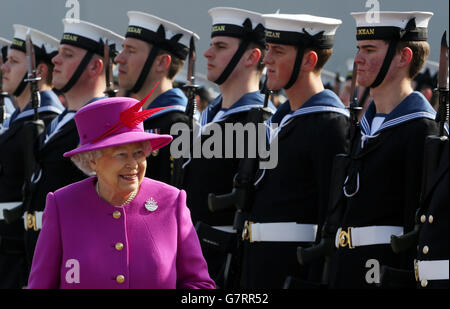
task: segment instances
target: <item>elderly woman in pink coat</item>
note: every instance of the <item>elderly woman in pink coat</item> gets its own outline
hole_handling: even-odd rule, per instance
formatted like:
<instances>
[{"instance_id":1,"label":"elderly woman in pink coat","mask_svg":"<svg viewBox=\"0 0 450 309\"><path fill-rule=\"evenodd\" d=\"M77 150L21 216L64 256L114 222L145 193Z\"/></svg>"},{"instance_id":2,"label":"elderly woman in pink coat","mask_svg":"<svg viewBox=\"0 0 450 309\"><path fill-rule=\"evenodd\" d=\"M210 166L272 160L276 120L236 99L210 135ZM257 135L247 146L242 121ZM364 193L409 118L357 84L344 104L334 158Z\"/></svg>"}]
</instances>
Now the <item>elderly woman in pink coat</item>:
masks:
<instances>
[{"instance_id":1,"label":"elderly woman in pink coat","mask_svg":"<svg viewBox=\"0 0 450 309\"><path fill-rule=\"evenodd\" d=\"M134 99L118 97L99 100L84 107L77 112L75 119L82 146L63 155L71 158L81 170L97 175L48 194L43 219L43 226L37 243L28 284L28 288L95 288L110 289L117 288L160 289L183 288L214 288L215 284L208 275L207 265L202 255L201 248L187 208L185 192L163 183L144 177L146 168L146 156L171 142L171 136L154 134L144 132L142 123L154 110L141 111L145 99L140 102Z\"/></svg>"}]
</instances>

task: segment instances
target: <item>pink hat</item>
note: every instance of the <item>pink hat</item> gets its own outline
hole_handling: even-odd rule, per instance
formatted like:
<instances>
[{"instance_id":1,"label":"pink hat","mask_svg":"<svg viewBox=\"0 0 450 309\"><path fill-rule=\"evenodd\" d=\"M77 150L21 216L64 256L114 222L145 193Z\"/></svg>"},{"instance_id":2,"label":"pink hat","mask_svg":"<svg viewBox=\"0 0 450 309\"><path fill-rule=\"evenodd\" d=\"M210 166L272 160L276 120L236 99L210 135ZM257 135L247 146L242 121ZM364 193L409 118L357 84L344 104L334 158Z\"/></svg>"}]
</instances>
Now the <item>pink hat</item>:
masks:
<instances>
[{"instance_id":1,"label":"pink hat","mask_svg":"<svg viewBox=\"0 0 450 309\"><path fill-rule=\"evenodd\" d=\"M156 108L142 111L142 107L148 96L141 101L132 98L122 97L115 97L102 99L87 105L80 109L74 116L81 144L77 149L64 153L64 157L69 157L79 153L120 145L150 140L153 151L169 144L172 140L172 136L148 133L144 131L143 121L153 114L165 108Z\"/></svg>"}]
</instances>

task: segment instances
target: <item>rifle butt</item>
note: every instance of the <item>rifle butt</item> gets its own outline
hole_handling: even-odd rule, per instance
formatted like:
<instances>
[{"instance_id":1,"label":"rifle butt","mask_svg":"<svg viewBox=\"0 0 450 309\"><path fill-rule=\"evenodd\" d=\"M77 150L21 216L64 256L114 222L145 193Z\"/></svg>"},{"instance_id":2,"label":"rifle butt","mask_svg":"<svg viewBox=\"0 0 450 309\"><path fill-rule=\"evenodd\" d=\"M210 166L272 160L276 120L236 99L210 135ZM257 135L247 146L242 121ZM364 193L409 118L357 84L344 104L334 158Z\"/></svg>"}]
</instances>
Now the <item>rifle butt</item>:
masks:
<instances>
[{"instance_id":1,"label":"rifle butt","mask_svg":"<svg viewBox=\"0 0 450 309\"><path fill-rule=\"evenodd\" d=\"M297 248L297 258L298 262L302 265L306 265L323 257L330 256L333 251L334 242L331 238L329 239L322 239L319 244L311 247L306 248L300 247Z\"/></svg>"},{"instance_id":2,"label":"rifle butt","mask_svg":"<svg viewBox=\"0 0 450 309\"><path fill-rule=\"evenodd\" d=\"M397 254L405 251L417 244L419 232L419 230L415 228L414 230L404 235L399 236L393 235L391 237L391 246L395 254L396 253Z\"/></svg>"},{"instance_id":3,"label":"rifle butt","mask_svg":"<svg viewBox=\"0 0 450 309\"><path fill-rule=\"evenodd\" d=\"M233 187L232 193L221 195L215 195L214 193L210 193L208 196L208 207L211 212L217 212L226 210L231 209L233 208L237 200L237 196L236 191Z\"/></svg>"},{"instance_id":4,"label":"rifle butt","mask_svg":"<svg viewBox=\"0 0 450 309\"><path fill-rule=\"evenodd\" d=\"M11 224L15 222L21 218L23 216L24 210L23 204L20 205L12 209L3 209L3 215L4 219L7 224Z\"/></svg>"}]
</instances>

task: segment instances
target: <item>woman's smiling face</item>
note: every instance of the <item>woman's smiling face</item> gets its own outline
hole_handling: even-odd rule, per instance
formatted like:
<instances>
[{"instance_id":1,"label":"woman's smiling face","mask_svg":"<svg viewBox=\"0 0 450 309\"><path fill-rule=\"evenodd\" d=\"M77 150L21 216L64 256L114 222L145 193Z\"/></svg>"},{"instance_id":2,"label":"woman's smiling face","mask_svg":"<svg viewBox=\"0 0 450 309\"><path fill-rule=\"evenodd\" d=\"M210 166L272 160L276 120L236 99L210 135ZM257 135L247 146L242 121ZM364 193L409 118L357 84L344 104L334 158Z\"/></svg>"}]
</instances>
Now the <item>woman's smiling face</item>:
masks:
<instances>
[{"instance_id":1,"label":"woman's smiling face","mask_svg":"<svg viewBox=\"0 0 450 309\"><path fill-rule=\"evenodd\" d=\"M91 161L91 166L96 172L103 191L104 190L113 195L118 196L126 196L132 192L137 191L145 175L147 163L143 143L133 143L123 145L110 147L103 150L101 157L95 160Z\"/></svg>"}]
</instances>

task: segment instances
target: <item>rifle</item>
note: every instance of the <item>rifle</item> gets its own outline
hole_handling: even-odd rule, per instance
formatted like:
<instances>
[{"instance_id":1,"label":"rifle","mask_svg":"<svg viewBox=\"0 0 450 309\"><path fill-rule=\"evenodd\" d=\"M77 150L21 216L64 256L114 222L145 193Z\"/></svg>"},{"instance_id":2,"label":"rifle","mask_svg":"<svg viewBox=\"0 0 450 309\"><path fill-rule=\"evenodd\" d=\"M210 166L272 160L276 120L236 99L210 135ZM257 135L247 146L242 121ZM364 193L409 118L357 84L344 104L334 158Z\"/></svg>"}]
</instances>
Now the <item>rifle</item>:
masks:
<instances>
[{"instance_id":1,"label":"rifle","mask_svg":"<svg viewBox=\"0 0 450 309\"><path fill-rule=\"evenodd\" d=\"M234 207L236 210L233 224L233 228L236 232L236 236L233 240L235 244L230 253L227 257L227 261L224 273L224 288L234 288L239 287L241 266L240 264L242 253L242 240L240 236L242 233L246 216L250 209L253 190L253 180L258 168L258 158L242 158L239 163L238 171L235 176L232 192L227 194L217 196L211 192L208 197L208 207L211 212L223 211ZM266 87L267 77L260 92L265 94L264 104L262 108L254 108L249 111L247 119L248 123L252 123L256 125L263 122L269 118L271 114L268 104L269 98L272 92Z\"/></svg>"},{"instance_id":2,"label":"rifle","mask_svg":"<svg viewBox=\"0 0 450 309\"><path fill-rule=\"evenodd\" d=\"M2 70L0 70L0 125L2 125L4 120L5 120L6 109L5 107L4 98L8 95L7 93L3 91L2 84ZM3 58L1 54L0 57L0 68L3 64Z\"/></svg>"},{"instance_id":3,"label":"rifle","mask_svg":"<svg viewBox=\"0 0 450 309\"><path fill-rule=\"evenodd\" d=\"M34 116L33 120L35 121L39 120L38 109L40 107L40 103L41 99L38 87L38 82L42 78L37 76L36 61L35 51L31 39L30 30L28 29L26 37L27 64L28 68L28 72L27 77L24 81L29 83L30 87L31 99L32 107L34 111Z\"/></svg>"},{"instance_id":4,"label":"rifle","mask_svg":"<svg viewBox=\"0 0 450 309\"><path fill-rule=\"evenodd\" d=\"M196 58L195 39L193 34L190 39L190 43L188 63L187 76L187 83L183 87L185 90L187 95L188 101L185 112L189 120L188 123L190 134L190 154L192 154L194 131L194 116L196 109L197 104L196 100L196 96L199 86L195 82L195 64ZM184 177L184 173L183 166L184 160L181 156L180 158L176 159L174 163L174 169L172 177L172 185L180 188L182 186Z\"/></svg>"},{"instance_id":5,"label":"rifle","mask_svg":"<svg viewBox=\"0 0 450 309\"><path fill-rule=\"evenodd\" d=\"M360 105L364 103L364 101L358 102L358 94L359 86L356 85L357 73L357 66L358 66L356 62L354 62L353 69L350 93L352 97L351 98L350 103L348 108L350 112L350 140L352 145L354 140L355 134L359 128L359 122L358 118L359 114L362 109Z\"/></svg>"},{"instance_id":6,"label":"rifle","mask_svg":"<svg viewBox=\"0 0 450 309\"><path fill-rule=\"evenodd\" d=\"M27 205L31 199L31 177L36 164L34 153L35 151L34 146L39 137L44 131L45 126L43 121L39 119L38 109L40 105L40 95L38 86L38 82L41 78L37 76L36 59L34 48L31 39L30 30L28 30L26 37L26 50L28 70L27 77L24 81L29 83L31 95L31 105L34 110L34 115L33 120L25 122L23 129L23 141L25 146L23 151L24 167L24 183L22 189L22 194L23 200L22 204L10 210L6 209L3 210L6 223L10 224L21 218L25 210L23 205Z\"/></svg>"},{"instance_id":7,"label":"rifle","mask_svg":"<svg viewBox=\"0 0 450 309\"><path fill-rule=\"evenodd\" d=\"M448 138L445 134L444 127L449 118L449 96L448 73L449 62L448 61L448 48L445 31L442 37L441 42L440 60L438 78L438 88L434 91L438 93L439 103L438 110L435 121L439 123L439 136L428 136L425 141L424 152L424 162L422 180L420 207L416 210L415 223L413 230L406 234L401 236L391 236L391 247L395 253L400 253L405 251L417 244L421 225L419 216L423 207L425 207L424 202L428 187L432 183L432 179L439 163L439 158L445 143Z\"/></svg>"},{"instance_id":8,"label":"rifle","mask_svg":"<svg viewBox=\"0 0 450 309\"><path fill-rule=\"evenodd\" d=\"M325 222L321 231L321 238L319 244L307 248L297 247L297 257L298 261L302 266L325 257L324 271L322 277L322 284L326 284L327 281L329 259L335 249L335 238L337 231L339 222L342 215L343 207L339 206L342 198L342 185L347 172L348 166L350 161L349 154L339 154L334 158L332 176L331 174L332 183L338 184L330 188L330 200L329 202L330 212L328 220ZM362 108L358 100L358 86L356 85L357 75L357 63L354 61L352 79L350 92L352 96L348 108L350 112L350 152L353 147L354 139L359 128L358 116Z\"/></svg>"},{"instance_id":9,"label":"rifle","mask_svg":"<svg viewBox=\"0 0 450 309\"><path fill-rule=\"evenodd\" d=\"M111 50L111 48L109 45L108 39L107 38L104 44L104 58L105 68L106 86L106 90L103 92L109 97L115 97L118 91L117 89L114 89L113 80L113 70L112 65L113 67L113 62L112 60L115 56L115 49ZM110 51L112 55L110 57Z\"/></svg>"},{"instance_id":10,"label":"rifle","mask_svg":"<svg viewBox=\"0 0 450 309\"><path fill-rule=\"evenodd\" d=\"M258 158L244 158L239 161L238 173L235 174L233 188L231 193L217 196L213 193L210 193L208 197L208 207L211 212L217 212L233 208L233 206L238 210L244 210L249 200L249 193L252 183L253 178L258 168ZM258 125L258 123L262 123L270 117L271 112L268 106L269 97L273 92L266 87L267 77L260 92L266 95L265 96L264 104L262 108L254 108L249 111L247 119L249 123L253 123L254 125Z\"/></svg>"}]
</instances>

